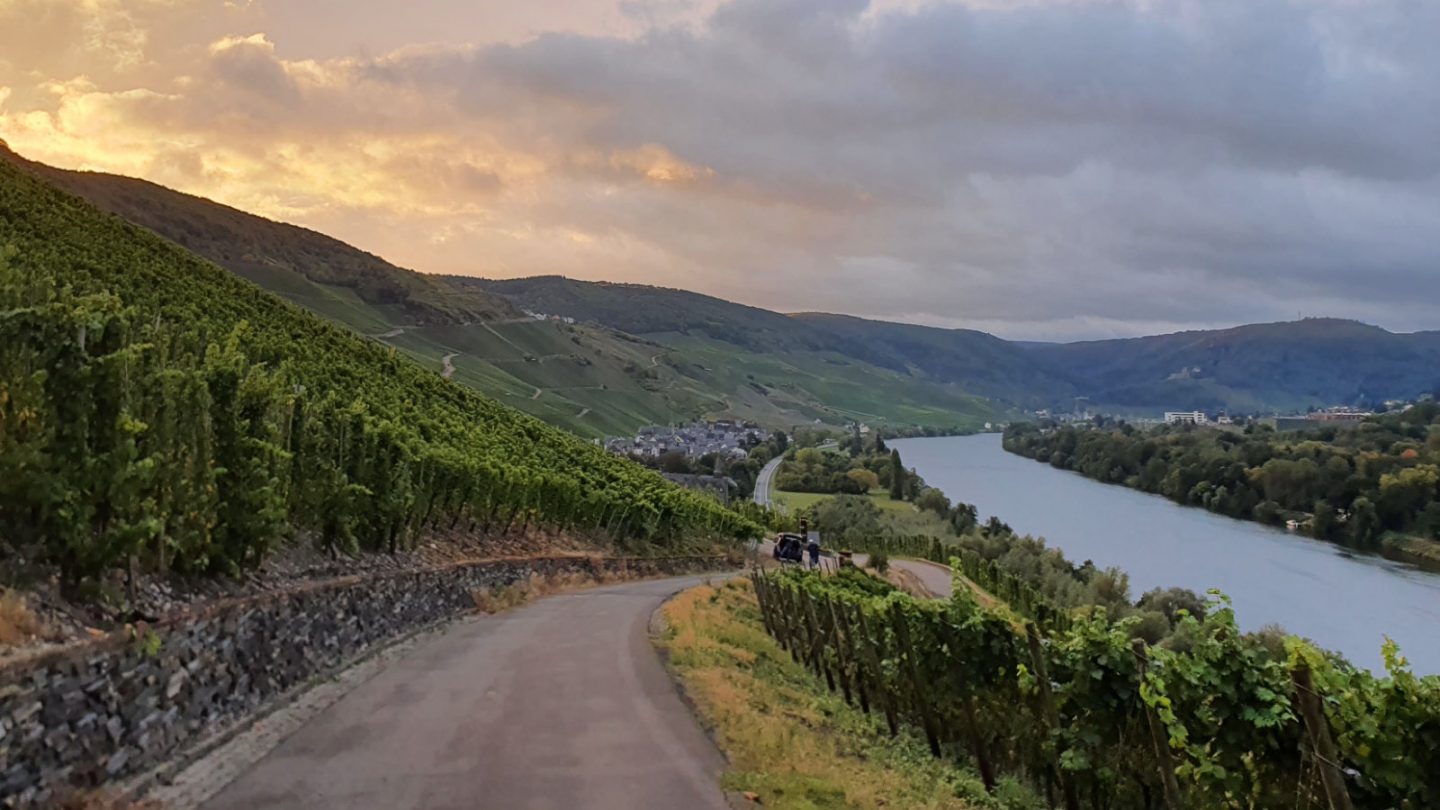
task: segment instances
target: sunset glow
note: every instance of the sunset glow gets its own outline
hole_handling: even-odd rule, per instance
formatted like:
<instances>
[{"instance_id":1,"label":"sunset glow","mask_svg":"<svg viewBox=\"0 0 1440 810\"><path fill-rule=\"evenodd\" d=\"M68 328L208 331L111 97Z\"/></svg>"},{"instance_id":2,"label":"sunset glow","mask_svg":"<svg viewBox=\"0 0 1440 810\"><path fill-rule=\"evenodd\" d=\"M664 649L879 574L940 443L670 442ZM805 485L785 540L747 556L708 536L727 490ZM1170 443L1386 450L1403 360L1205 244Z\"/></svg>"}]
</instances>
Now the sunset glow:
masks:
<instances>
[{"instance_id":1,"label":"sunset glow","mask_svg":"<svg viewBox=\"0 0 1440 810\"><path fill-rule=\"evenodd\" d=\"M1440 11L1425 2L894 2L775 0L686 3L594 1L519 3L228 0L0 0L0 137L22 155L54 165L131 175L325 232L420 271L495 276L550 274L685 287L775 309L832 311L990 330L1008 337L1080 338L1318 315L1355 317L1399 330L1433 328L1440 291L1440 157L1440 62L1431 43ZM1150 304L1143 317L1123 302L1139 294Z\"/></svg>"}]
</instances>

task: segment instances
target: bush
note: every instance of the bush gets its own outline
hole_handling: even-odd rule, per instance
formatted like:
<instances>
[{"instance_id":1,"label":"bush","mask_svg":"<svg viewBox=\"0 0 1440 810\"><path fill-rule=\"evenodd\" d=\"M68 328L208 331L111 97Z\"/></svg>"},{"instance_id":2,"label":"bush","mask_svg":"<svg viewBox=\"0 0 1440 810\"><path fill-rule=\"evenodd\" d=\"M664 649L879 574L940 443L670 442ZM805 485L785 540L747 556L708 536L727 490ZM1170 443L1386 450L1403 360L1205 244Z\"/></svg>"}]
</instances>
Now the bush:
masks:
<instances>
[{"instance_id":1,"label":"bush","mask_svg":"<svg viewBox=\"0 0 1440 810\"><path fill-rule=\"evenodd\" d=\"M887 573L889 568L889 564L888 555L884 552L874 552L869 557L869 567L882 574Z\"/></svg>"}]
</instances>

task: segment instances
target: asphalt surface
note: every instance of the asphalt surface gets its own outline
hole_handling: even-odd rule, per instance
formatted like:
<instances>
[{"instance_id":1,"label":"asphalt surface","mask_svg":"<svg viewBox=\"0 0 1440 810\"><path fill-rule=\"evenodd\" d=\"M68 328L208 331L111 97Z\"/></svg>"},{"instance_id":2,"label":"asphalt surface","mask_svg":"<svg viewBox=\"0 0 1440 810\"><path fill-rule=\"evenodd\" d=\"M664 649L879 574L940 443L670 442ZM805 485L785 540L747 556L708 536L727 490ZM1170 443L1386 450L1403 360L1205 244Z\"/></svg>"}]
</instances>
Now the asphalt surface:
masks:
<instances>
[{"instance_id":1,"label":"asphalt surface","mask_svg":"<svg viewBox=\"0 0 1440 810\"><path fill-rule=\"evenodd\" d=\"M903 559L891 558L889 563L891 567L908 571L916 576L925 587L938 598L948 599L953 593L953 584L952 573L949 567L922 560ZM863 565L864 561L856 561Z\"/></svg>"},{"instance_id":2,"label":"asphalt surface","mask_svg":"<svg viewBox=\"0 0 1440 810\"><path fill-rule=\"evenodd\" d=\"M706 578L688 577L602 587L546 598L506 614L464 622L379 672L303 726L204 805L207 810L342 808L349 810L452 810L482 808L541 810L728 807L717 782L725 761L680 698L649 639L648 623L655 609L669 596Z\"/></svg>"},{"instance_id":3,"label":"asphalt surface","mask_svg":"<svg viewBox=\"0 0 1440 810\"><path fill-rule=\"evenodd\" d=\"M770 494L773 476L784 459L782 455L773 459L762 468L757 477L754 494L754 501L761 506L772 506L772 500Z\"/></svg>"}]
</instances>

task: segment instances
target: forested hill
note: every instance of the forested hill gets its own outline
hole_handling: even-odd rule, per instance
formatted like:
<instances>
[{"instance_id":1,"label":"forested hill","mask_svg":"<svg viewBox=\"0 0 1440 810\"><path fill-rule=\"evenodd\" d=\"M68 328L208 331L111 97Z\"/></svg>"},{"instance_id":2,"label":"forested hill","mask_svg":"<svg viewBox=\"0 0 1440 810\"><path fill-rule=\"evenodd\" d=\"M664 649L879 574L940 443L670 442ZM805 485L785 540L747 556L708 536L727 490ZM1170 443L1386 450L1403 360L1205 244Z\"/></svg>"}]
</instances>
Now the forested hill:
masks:
<instances>
[{"instance_id":1,"label":"forested hill","mask_svg":"<svg viewBox=\"0 0 1440 810\"><path fill-rule=\"evenodd\" d=\"M1059 344L1013 343L976 330L934 328L819 313L783 314L692 292L641 285L575 281L554 275L510 280L433 276L406 270L329 237L135 179L57 169L22 159L0 145L0 161L76 194L312 311L394 346L417 362L549 422L590 437L631 433L640 426L709 416L753 419L778 428L817 420L837 425L852 421L959 429L1013 417L1017 409L1070 409L1083 396L1093 410L1153 415L1164 409L1251 413L1414 397L1440 387L1440 331L1403 335L1351 321L1312 320L1128 339ZM580 325L523 319L522 310L577 318Z\"/></svg>"},{"instance_id":2,"label":"forested hill","mask_svg":"<svg viewBox=\"0 0 1440 810\"><path fill-rule=\"evenodd\" d=\"M331 237L298 226L272 221L196 196L186 194L143 180L101 173L64 170L29 161L12 152L0 140L0 162L8 162L107 211L150 230L243 277L323 313L353 322L360 313L344 312L345 308L373 307L381 312L377 322L440 325L519 317L506 299L477 290L457 291L434 277L404 269Z\"/></svg>"},{"instance_id":3,"label":"forested hill","mask_svg":"<svg viewBox=\"0 0 1440 810\"><path fill-rule=\"evenodd\" d=\"M258 564L279 538L305 530L331 548L403 548L433 525L472 525L493 530L537 524L574 528L616 538L632 548L670 547L709 537L746 535L758 529L710 499L672 486L650 471L425 370L392 349L339 328L168 242L42 182L8 162L0 161L0 493L0 533L6 550L55 561L72 585L130 562L149 569L229 572Z\"/></svg>"},{"instance_id":4,"label":"forested hill","mask_svg":"<svg viewBox=\"0 0 1440 810\"><path fill-rule=\"evenodd\" d=\"M1048 364L1053 372L1075 381L1094 402L1153 409L1184 409L1256 411L1272 409L1302 409L1309 405L1369 402L1388 399L1410 399L1440 389L1440 337L1435 332L1399 334L1351 320L1316 318L1292 322L1247 325L1223 330L1187 332L1131 339L1058 344L1028 344L1027 350Z\"/></svg>"},{"instance_id":5,"label":"forested hill","mask_svg":"<svg viewBox=\"0 0 1440 810\"><path fill-rule=\"evenodd\" d=\"M822 348L882 368L911 372L934 382L958 385L1002 402L1069 409L1077 396L1086 398L1094 410L1129 409L1153 414L1161 410L1263 412L1398 398L1407 400L1440 388L1440 332L1398 334L1358 322L1338 319L1315 319L1124 339L1066 343L1009 342L982 332L935 328L816 313L785 315L689 292L640 285L597 283L549 276L501 281L452 279L459 287L479 287L507 297L523 308L571 316L640 334L697 334L757 353Z\"/></svg>"}]
</instances>

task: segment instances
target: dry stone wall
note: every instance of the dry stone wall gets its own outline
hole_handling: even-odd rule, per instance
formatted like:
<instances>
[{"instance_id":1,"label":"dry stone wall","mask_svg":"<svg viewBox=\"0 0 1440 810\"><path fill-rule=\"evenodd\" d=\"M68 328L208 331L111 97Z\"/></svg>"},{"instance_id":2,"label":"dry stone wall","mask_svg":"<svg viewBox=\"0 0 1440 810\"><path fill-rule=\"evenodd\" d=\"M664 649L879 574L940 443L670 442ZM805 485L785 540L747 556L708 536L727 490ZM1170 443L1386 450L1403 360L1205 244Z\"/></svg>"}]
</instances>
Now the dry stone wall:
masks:
<instances>
[{"instance_id":1,"label":"dry stone wall","mask_svg":"<svg viewBox=\"0 0 1440 810\"><path fill-rule=\"evenodd\" d=\"M537 574L627 572L644 575L693 573L725 567L723 557L643 559L557 557L468 563L401 573L342 579L214 605L192 615L56 651L0 669L0 807L40 807L68 790L94 788L143 774L180 756L188 748L242 721L290 689L336 669L380 644L474 608L473 590L507 585Z\"/></svg>"}]
</instances>

